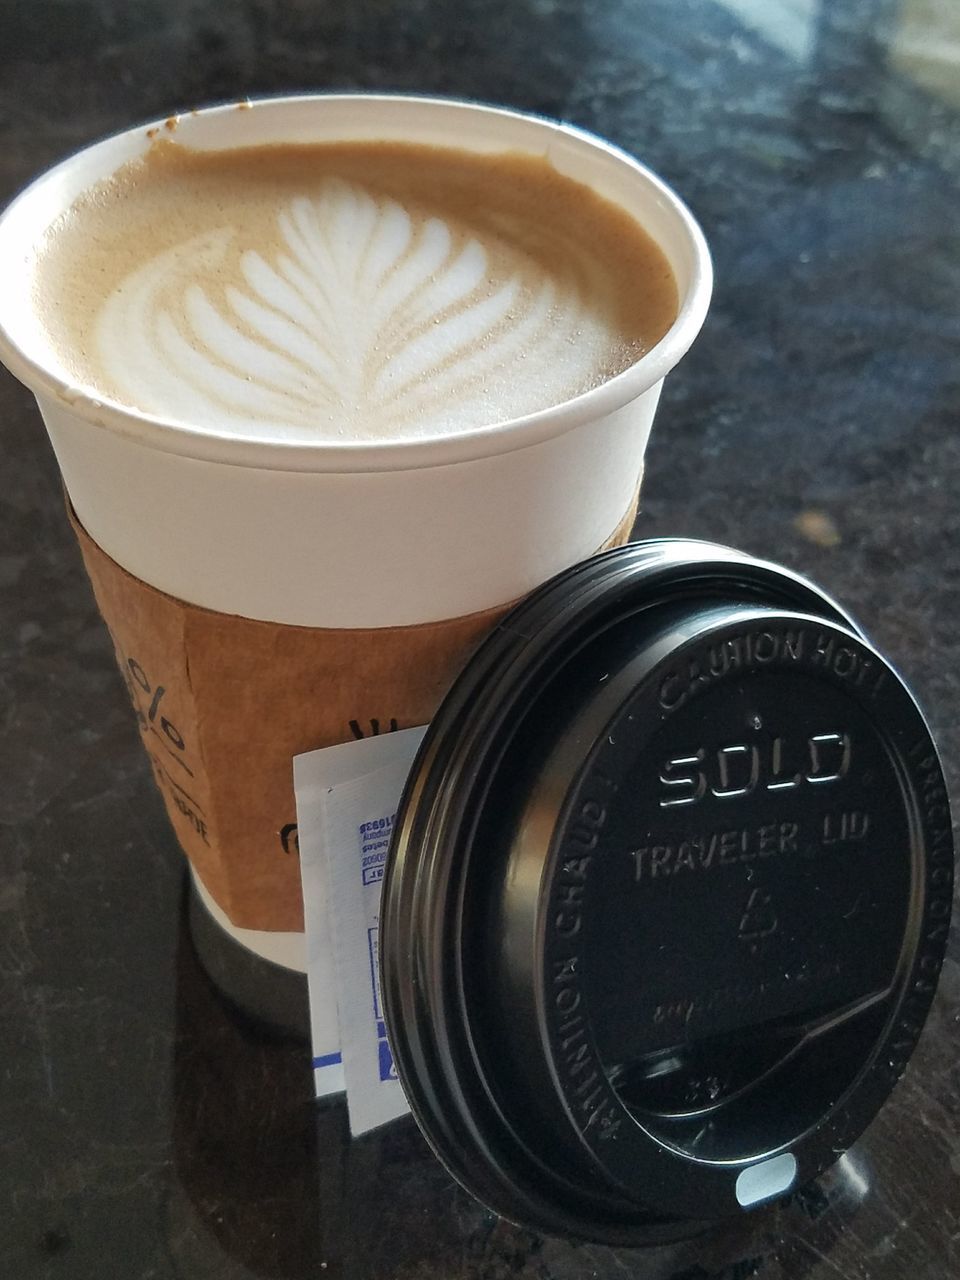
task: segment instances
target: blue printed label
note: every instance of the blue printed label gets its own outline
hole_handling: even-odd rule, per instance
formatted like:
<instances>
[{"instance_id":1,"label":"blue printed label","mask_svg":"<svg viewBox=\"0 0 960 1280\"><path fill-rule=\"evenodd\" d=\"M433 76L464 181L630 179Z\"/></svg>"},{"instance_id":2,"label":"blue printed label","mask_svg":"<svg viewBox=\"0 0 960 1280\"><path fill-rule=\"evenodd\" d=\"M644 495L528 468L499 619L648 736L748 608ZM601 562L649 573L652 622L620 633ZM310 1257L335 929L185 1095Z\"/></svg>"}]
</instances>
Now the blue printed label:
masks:
<instances>
[{"instance_id":1,"label":"blue printed label","mask_svg":"<svg viewBox=\"0 0 960 1280\"><path fill-rule=\"evenodd\" d=\"M362 885L367 886L382 881L393 827L395 819L395 813L389 816L362 823L358 829Z\"/></svg>"},{"instance_id":2,"label":"blue printed label","mask_svg":"<svg viewBox=\"0 0 960 1280\"><path fill-rule=\"evenodd\" d=\"M378 1039L379 1075L380 1081L397 1080L398 1078L390 1048L386 1039Z\"/></svg>"},{"instance_id":3,"label":"blue printed label","mask_svg":"<svg viewBox=\"0 0 960 1280\"><path fill-rule=\"evenodd\" d=\"M378 927L370 927L368 931L368 946L373 1004L373 1012L376 1025L379 1077L381 1081L394 1080L398 1078L387 1039L385 1022L383 1018L379 978L378 939Z\"/></svg>"}]
</instances>

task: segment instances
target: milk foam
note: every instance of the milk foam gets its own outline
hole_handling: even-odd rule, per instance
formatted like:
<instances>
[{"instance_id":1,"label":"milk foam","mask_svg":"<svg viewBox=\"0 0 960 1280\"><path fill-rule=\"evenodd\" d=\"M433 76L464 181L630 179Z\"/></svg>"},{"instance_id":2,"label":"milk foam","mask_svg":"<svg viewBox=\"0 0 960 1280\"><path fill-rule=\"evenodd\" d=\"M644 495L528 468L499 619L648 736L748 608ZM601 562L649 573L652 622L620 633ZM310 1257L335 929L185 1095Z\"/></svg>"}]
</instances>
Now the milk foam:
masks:
<instances>
[{"instance_id":1,"label":"milk foam","mask_svg":"<svg viewBox=\"0 0 960 1280\"><path fill-rule=\"evenodd\" d=\"M167 145L82 199L53 232L37 285L51 296L38 310L50 318L51 336L75 378L139 410L219 433L300 441L431 436L490 425L562 403L629 366L674 318L675 286L659 252L627 216L534 157L487 157L386 143L344 148L256 149L209 158ZM637 277L645 271L652 282L646 310L636 304Z\"/></svg>"},{"instance_id":2,"label":"milk foam","mask_svg":"<svg viewBox=\"0 0 960 1280\"><path fill-rule=\"evenodd\" d=\"M316 436L319 426L338 436L361 438L454 431L515 417L566 399L588 386L623 341L581 295L574 275L518 274L491 282L488 250L473 237L459 245L443 220L429 217L417 228L400 204L338 179L328 179L314 197L297 197L276 216L281 249L270 258L251 248L241 252L242 287L228 286L220 298L206 285L237 236L229 225L157 255L126 278L101 309L96 326L97 353L105 373L121 394L145 410L229 429L301 438Z\"/></svg>"}]
</instances>

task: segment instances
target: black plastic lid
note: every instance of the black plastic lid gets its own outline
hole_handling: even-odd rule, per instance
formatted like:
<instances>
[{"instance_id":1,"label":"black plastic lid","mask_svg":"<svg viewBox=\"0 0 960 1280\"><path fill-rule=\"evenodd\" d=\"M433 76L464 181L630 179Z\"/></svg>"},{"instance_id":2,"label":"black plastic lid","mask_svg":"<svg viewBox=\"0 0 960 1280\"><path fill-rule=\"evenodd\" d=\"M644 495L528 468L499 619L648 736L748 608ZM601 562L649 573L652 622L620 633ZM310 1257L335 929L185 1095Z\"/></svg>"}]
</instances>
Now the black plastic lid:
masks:
<instances>
[{"instance_id":1,"label":"black plastic lid","mask_svg":"<svg viewBox=\"0 0 960 1280\"><path fill-rule=\"evenodd\" d=\"M498 1214L536 1229L614 1244L657 1240L770 1200L818 1174L858 1138L903 1071L929 1008L946 944L952 900L953 848L947 797L934 743L909 690L843 611L811 584L783 569L710 544L671 540L632 544L598 556L557 577L518 606L475 653L430 726L405 790L383 888L379 942L385 1013L398 1072L419 1125L453 1176Z\"/></svg>"}]
</instances>

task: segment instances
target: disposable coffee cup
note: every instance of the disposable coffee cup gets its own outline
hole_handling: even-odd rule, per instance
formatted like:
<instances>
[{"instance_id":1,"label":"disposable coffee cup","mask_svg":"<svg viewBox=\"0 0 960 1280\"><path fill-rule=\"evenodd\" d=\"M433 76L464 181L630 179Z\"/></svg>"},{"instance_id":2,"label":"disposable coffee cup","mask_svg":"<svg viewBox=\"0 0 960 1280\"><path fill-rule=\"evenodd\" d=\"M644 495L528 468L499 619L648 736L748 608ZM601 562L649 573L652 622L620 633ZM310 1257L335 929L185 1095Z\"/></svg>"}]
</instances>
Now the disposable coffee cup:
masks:
<instances>
[{"instance_id":1,"label":"disposable coffee cup","mask_svg":"<svg viewBox=\"0 0 960 1280\"><path fill-rule=\"evenodd\" d=\"M427 721L469 654L506 608L555 574L629 535L641 480L645 448L664 377L684 354L704 321L713 278L706 243L691 214L667 186L633 157L577 128L521 113L457 101L390 95L295 96L220 106L122 132L66 160L31 184L0 217L0 358L34 392L60 466L74 524L175 832L189 858L198 891L216 923L252 953L294 971L306 968L290 761L300 751ZM660 246L675 276L679 301L677 318L660 342L626 371L573 400L521 418L442 437L352 442L290 442L169 421L105 398L68 378L46 341L30 285L42 235L79 195L147 151L159 131L192 149L216 150L276 143L384 140L546 156L556 169L624 208Z\"/></svg>"}]
</instances>

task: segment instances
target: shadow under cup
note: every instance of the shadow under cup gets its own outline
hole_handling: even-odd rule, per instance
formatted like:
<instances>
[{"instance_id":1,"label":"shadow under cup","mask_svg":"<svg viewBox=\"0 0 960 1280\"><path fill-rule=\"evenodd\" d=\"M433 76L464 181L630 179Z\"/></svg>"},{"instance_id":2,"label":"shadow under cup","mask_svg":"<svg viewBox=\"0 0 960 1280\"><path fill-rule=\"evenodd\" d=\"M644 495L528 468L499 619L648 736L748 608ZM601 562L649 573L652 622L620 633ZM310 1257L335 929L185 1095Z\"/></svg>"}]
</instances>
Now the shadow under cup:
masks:
<instances>
[{"instance_id":1,"label":"shadow under cup","mask_svg":"<svg viewBox=\"0 0 960 1280\"><path fill-rule=\"evenodd\" d=\"M225 435L138 412L70 383L53 356L31 303L31 275L42 234L78 195L148 149L159 124L140 126L86 149L37 179L0 217L0 265L8 282L0 303L0 358L34 392L56 453L99 606L110 631L172 826L192 865L202 936L231 938L244 964L262 961L301 988L306 965L291 758L305 750L428 721L471 650L510 604L569 566L630 535L645 449L662 382L696 336L708 307L712 279L707 244L688 210L656 176L618 148L572 127L506 110L449 100L379 95L333 95L274 99L216 107L178 118L175 139L194 149L333 141L396 140L491 153L517 151L547 157L558 170L625 208L662 248L678 285L679 313L663 340L629 369L572 401L512 421L443 437L386 441L298 443Z\"/></svg>"}]
</instances>

